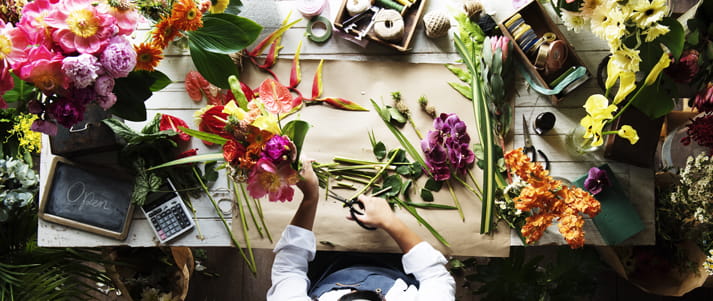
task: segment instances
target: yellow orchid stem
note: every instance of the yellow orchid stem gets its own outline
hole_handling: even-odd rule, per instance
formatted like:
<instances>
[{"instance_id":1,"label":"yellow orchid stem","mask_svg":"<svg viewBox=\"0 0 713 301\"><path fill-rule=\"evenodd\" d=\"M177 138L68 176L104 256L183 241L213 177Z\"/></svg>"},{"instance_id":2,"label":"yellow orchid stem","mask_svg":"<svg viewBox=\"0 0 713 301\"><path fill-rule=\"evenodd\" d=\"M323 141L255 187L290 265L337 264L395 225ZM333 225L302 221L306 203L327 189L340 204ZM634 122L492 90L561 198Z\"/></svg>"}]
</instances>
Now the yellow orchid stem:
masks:
<instances>
[{"instance_id":1,"label":"yellow orchid stem","mask_svg":"<svg viewBox=\"0 0 713 301\"><path fill-rule=\"evenodd\" d=\"M202 180L198 172L194 166L193 171L196 178L207 196L212 203L214 208L216 211L229 235L232 242L236 247L243 258L254 275L257 273L256 268L256 264L254 260L251 262L246 255L240 246L237 240L234 236L230 226L227 222L218 205L209 192L208 188Z\"/></svg>"},{"instance_id":2,"label":"yellow orchid stem","mask_svg":"<svg viewBox=\"0 0 713 301\"><path fill-rule=\"evenodd\" d=\"M458 199L453 189L452 185L450 181L446 181L447 187L448 185L449 192L451 195L454 201L454 203L463 222L464 220L465 222L464 214L462 208Z\"/></svg>"},{"instance_id":3,"label":"yellow orchid stem","mask_svg":"<svg viewBox=\"0 0 713 301\"><path fill-rule=\"evenodd\" d=\"M246 248L248 252L252 265L251 270L255 270L253 273L256 274L256 265L253 250L252 251L250 240L247 226L247 222L243 206L236 189L234 181L229 181L232 187L231 188L237 200L238 208L241 220L241 222L245 243L246 241Z\"/></svg>"}]
</instances>

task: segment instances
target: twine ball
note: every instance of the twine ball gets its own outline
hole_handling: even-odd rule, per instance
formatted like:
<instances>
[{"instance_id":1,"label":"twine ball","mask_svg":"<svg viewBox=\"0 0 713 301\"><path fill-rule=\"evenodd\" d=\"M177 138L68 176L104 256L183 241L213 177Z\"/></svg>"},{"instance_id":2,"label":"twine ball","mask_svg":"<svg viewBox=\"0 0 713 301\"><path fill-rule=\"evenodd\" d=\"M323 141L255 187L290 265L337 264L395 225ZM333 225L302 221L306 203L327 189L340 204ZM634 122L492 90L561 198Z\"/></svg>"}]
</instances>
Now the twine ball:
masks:
<instances>
[{"instance_id":1,"label":"twine ball","mask_svg":"<svg viewBox=\"0 0 713 301\"><path fill-rule=\"evenodd\" d=\"M426 14L423 18L425 29L426 36L430 38L438 38L443 36L447 34L451 26L448 15L445 11L439 10L435 10L437 11L432 11Z\"/></svg>"},{"instance_id":2,"label":"twine ball","mask_svg":"<svg viewBox=\"0 0 713 301\"><path fill-rule=\"evenodd\" d=\"M464 8L465 12L468 17L469 18L473 18L479 16L483 10L483 6L481 2L478 0L466 0L464 4Z\"/></svg>"},{"instance_id":3,"label":"twine ball","mask_svg":"<svg viewBox=\"0 0 713 301\"><path fill-rule=\"evenodd\" d=\"M373 0L347 0L346 4L346 8L350 16L353 16L360 13L364 12L370 8L373 4Z\"/></svg>"},{"instance_id":4,"label":"twine ball","mask_svg":"<svg viewBox=\"0 0 713 301\"><path fill-rule=\"evenodd\" d=\"M405 24L403 18L399 12L392 9L385 9L378 12L374 18L374 24L373 29L378 38L385 40L394 41L401 40L404 35Z\"/></svg>"}]
</instances>

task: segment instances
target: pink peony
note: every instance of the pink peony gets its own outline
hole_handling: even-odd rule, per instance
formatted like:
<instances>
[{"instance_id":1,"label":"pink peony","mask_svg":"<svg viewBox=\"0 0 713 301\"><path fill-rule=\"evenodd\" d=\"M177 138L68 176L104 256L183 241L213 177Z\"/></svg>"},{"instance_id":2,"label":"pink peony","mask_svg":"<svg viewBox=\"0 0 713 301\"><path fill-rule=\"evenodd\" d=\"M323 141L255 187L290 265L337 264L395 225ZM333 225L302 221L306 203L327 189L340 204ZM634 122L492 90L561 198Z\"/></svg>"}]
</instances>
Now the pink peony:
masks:
<instances>
[{"instance_id":1,"label":"pink peony","mask_svg":"<svg viewBox=\"0 0 713 301\"><path fill-rule=\"evenodd\" d=\"M0 109L4 109L7 108L7 104L3 97L4 93L14 88L14 80L10 73L10 66L8 62L4 60L0 60Z\"/></svg>"},{"instance_id":2,"label":"pink peony","mask_svg":"<svg viewBox=\"0 0 713 301\"><path fill-rule=\"evenodd\" d=\"M102 109L107 110L113 106L116 102L117 98L115 94L110 92L106 95L102 96L102 95L97 96L96 101L96 102Z\"/></svg>"},{"instance_id":3,"label":"pink peony","mask_svg":"<svg viewBox=\"0 0 713 301\"><path fill-rule=\"evenodd\" d=\"M102 71L102 67L95 56L88 54L81 54L77 56L64 57L62 64L62 70L69 80L73 83L76 88L84 88L93 84Z\"/></svg>"},{"instance_id":4,"label":"pink peony","mask_svg":"<svg viewBox=\"0 0 713 301\"><path fill-rule=\"evenodd\" d=\"M123 36L116 36L111 39L109 44L103 52L102 52L100 60L107 74L108 74L115 78L120 78L125 77L135 68L137 55L135 50L130 41Z\"/></svg>"},{"instance_id":5,"label":"pink peony","mask_svg":"<svg viewBox=\"0 0 713 301\"><path fill-rule=\"evenodd\" d=\"M97 95L104 96L109 95L113 90L115 85L115 81L111 76L103 75L105 76L100 76L96 81L94 87L94 89L97 94Z\"/></svg>"},{"instance_id":6,"label":"pink peony","mask_svg":"<svg viewBox=\"0 0 713 301\"><path fill-rule=\"evenodd\" d=\"M50 92L68 88L68 81L62 69L62 64L63 56L58 53L52 52L44 46L38 46L30 49L27 56L28 60L19 70L15 70L16 74L23 80L33 83L36 87L45 92Z\"/></svg>"},{"instance_id":7,"label":"pink peony","mask_svg":"<svg viewBox=\"0 0 713 301\"><path fill-rule=\"evenodd\" d=\"M35 42L42 41L47 42L43 45L50 47L49 43L51 34L54 29L48 26L49 25L45 22L45 18L50 12L55 10L54 5L56 5L59 0L35 0L28 3L23 7L21 19L17 26L17 27L22 29L27 35L36 38Z\"/></svg>"},{"instance_id":8,"label":"pink peony","mask_svg":"<svg viewBox=\"0 0 713 301\"><path fill-rule=\"evenodd\" d=\"M297 183L299 179L297 172L291 168L289 164L286 163L276 166L266 158L260 158L248 177L247 184L247 188L252 198L260 198L268 194L270 202L280 201L283 202L292 200L294 189L290 186Z\"/></svg>"},{"instance_id":9,"label":"pink peony","mask_svg":"<svg viewBox=\"0 0 713 301\"><path fill-rule=\"evenodd\" d=\"M134 5L128 0L119 0L115 2L115 8L105 4L104 3L105 7L101 8L106 11L115 18L119 30L118 33L120 35L131 35L136 28L141 16Z\"/></svg>"},{"instance_id":10,"label":"pink peony","mask_svg":"<svg viewBox=\"0 0 713 301\"><path fill-rule=\"evenodd\" d=\"M94 54L103 50L105 46L109 43L109 39L118 33L119 29L115 18L100 7L94 5L95 0L62 0L51 6L51 10L44 19L47 25L54 29L52 36L53 40L57 42L66 53L78 52L83 53Z\"/></svg>"}]
</instances>

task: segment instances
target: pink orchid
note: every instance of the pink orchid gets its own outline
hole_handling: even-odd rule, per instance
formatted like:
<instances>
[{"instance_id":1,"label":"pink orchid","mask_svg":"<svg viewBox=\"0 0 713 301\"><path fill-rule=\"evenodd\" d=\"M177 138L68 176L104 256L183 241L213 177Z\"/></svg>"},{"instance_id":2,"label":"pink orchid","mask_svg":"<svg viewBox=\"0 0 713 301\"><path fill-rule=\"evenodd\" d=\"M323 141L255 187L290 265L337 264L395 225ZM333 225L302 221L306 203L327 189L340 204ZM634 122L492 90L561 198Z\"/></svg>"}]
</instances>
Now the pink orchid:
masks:
<instances>
[{"instance_id":1,"label":"pink orchid","mask_svg":"<svg viewBox=\"0 0 713 301\"><path fill-rule=\"evenodd\" d=\"M259 88L259 97L268 112L275 114L286 113L291 111L295 106L300 104L293 101L292 96L288 88L272 78L268 78L262 82Z\"/></svg>"},{"instance_id":2,"label":"pink orchid","mask_svg":"<svg viewBox=\"0 0 713 301\"><path fill-rule=\"evenodd\" d=\"M297 172L291 168L288 163L284 163L277 166L272 163L268 158L260 158L248 177L247 184L247 188L251 197L258 198L268 195L271 202L279 201L283 202L292 200L294 189L290 186L297 183L299 179Z\"/></svg>"},{"instance_id":3,"label":"pink orchid","mask_svg":"<svg viewBox=\"0 0 713 301\"><path fill-rule=\"evenodd\" d=\"M68 88L69 82L64 73L61 69L63 57L60 53L53 52L43 46L31 48L27 55L27 62L21 66L17 75L23 80L31 82L38 88L46 92L51 92Z\"/></svg>"},{"instance_id":4,"label":"pink orchid","mask_svg":"<svg viewBox=\"0 0 713 301\"><path fill-rule=\"evenodd\" d=\"M94 6L95 0L63 0L52 6L52 10L44 19L47 25L55 29L52 33L52 37L61 47L67 53L75 52L94 54L101 51L109 42L110 38L118 33L119 29L115 18L98 7Z\"/></svg>"}]
</instances>

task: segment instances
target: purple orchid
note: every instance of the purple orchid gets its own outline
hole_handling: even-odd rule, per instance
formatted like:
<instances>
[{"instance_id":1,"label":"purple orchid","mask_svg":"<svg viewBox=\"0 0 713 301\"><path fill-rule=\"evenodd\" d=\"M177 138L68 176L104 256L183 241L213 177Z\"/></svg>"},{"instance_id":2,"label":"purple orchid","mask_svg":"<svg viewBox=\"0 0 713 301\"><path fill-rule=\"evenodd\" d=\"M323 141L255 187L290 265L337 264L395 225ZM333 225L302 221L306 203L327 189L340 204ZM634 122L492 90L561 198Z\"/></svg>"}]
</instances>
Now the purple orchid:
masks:
<instances>
[{"instance_id":1,"label":"purple orchid","mask_svg":"<svg viewBox=\"0 0 713 301\"><path fill-rule=\"evenodd\" d=\"M421 141L421 146L424 153L428 169L435 179L440 181L449 179L452 172L464 175L475 159L474 154L470 148L470 137L466 131L466 124L456 114L452 113L449 114L443 113L434 120L434 130L428 132L427 137Z\"/></svg>"},{"instance_id":2,"label":"purple orchid","mask_svg":"<svg viewBox=\"0 0 713 301\"><path fill-rule=\"evenodd\" d=\"M284 136L274 135L265 145L263 151L263 157L268 159L274 164L278 164L285 161L291 162L296 154L294 145L290 139Z\"/></svg>"},{"instance_id":3,"label":"purple orchid","mask_svg":"<svg viewBox=\"0 0 713 301\"><path fill-rule=\"evenodd\" d=\"M611 183L609 179L607 171L596 167L592 167L589 171L587 177L584 182L584 188L593 195L598 195L604 188L611 186Z\"/></svg>"}]
</instances>

